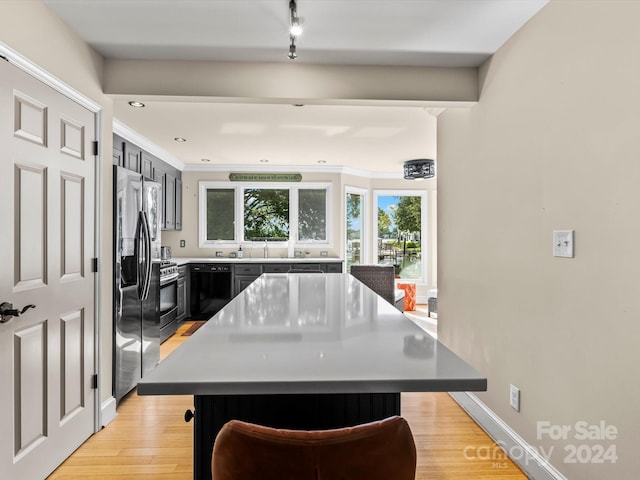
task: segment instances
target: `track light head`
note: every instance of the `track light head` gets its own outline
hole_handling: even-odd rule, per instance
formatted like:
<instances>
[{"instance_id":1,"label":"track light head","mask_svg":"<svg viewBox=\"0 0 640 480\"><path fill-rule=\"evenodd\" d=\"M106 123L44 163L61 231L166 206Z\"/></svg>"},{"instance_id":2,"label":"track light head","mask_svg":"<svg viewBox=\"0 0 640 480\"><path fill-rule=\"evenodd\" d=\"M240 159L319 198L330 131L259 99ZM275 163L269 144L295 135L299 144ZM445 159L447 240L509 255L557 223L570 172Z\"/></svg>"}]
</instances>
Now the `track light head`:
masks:
<instances>
[{"instance_id":1,"label":"track light head","mask_svg":"<svg viewBox=\"0 0 640 480\"><path fill-rule=\"evenodd\" d=\"M288 57L289 59L294 60L297 58L296 47L294 42L292 38L292 41L289 48Z\"/></svg>"}]
</instances>

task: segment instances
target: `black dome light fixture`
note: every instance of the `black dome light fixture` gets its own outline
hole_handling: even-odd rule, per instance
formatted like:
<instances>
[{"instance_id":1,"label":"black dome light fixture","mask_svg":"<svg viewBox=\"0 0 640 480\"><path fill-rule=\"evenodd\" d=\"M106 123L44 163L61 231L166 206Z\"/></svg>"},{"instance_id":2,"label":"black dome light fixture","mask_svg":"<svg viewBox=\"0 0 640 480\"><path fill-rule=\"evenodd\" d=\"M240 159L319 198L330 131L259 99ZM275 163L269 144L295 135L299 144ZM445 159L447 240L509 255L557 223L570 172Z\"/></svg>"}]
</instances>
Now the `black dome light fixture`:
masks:
<instances>
[{"instance_id":1,"label":"black dome light fixture","mask_svg":"<svg viewBox=\"0 0 640 480\"><path fill-rule=\"evenodd\" d=\"M420 181L424 179L435 177L435 163L433 159L416 159L412 160L404 161L404 179Z\"/></svg>"}]
</instances>

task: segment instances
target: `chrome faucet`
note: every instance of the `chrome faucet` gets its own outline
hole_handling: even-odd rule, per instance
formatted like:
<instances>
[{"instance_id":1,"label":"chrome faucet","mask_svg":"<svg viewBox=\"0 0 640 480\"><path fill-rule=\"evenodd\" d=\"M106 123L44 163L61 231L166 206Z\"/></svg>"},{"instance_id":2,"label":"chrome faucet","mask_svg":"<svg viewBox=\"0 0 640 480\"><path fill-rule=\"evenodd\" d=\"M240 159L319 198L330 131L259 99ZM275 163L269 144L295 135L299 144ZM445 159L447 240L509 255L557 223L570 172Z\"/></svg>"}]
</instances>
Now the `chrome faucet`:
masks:
<instances>
[{"instance_id":1,"label":"chrome faucet","mask_svg":"<svg viewBox=\"0 0 640 480\"><path fill-rule=\"evenodd\" d=\"M264 249L263 256L264 258L268 258L268 242L266 238L264 240Z\"/></svg>"}]
</instances>

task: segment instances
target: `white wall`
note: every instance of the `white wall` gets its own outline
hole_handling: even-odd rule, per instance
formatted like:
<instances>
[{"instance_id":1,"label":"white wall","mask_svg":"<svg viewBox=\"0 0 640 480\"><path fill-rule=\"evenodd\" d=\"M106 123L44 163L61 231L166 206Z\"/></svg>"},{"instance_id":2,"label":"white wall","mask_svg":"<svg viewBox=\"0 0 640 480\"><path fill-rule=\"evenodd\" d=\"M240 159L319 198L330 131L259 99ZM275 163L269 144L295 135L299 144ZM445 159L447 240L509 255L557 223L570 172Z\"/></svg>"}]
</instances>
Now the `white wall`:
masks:
<instances>
[{"instance_id":1,"label":"white wall","mask_svg":"<svg viewBox=\"0 0 640 480\"><path fill-rule=\"evenodd\" d=\"M640 305L637 300L640 287L640 59L639 1L567 1L553 0L483 66L480 102L471 109L450 110L440 115L438 128L439 338L488 377L488 391L479 397L534 447L554 448L551 463L570 479L637 479L640 463L637 447L640 430L638 366L640 362ZM596 443L617 448L617 463L567 463L567 445L587 445L589 450ZM575 438L577 421L612 424L620 431L615 440L584 441ZM553 229L575 229L575 259L551 257ZM535 430L538 422L573 426L566 440L555 442ZM508 406L510 382L521 388L521 410L519 414Z\"/></svg>"},{"instance_id":2,"label":"white wall","mask_svg":"<svg viewBox=\"0 0 640 480\"><path fill-rule=\"evenodd\" d=\"M102 129L100 136L101 171L103 195L101 205L102 219L102 247L99 253L101 270L100 275L102 283L101 295L102 299L100 313L101 317L102 351L100 378L102 402L111 396L112 318L111 314L112 278L112 233L111 225L112 205L111 201L112 189L111 175L112 153L112 101L102 93L101 80L103 69L103 59L74 33L39 0L2 0L0 7L0 41L4 44L102 106Z\"/></svg>"}]
</instances>

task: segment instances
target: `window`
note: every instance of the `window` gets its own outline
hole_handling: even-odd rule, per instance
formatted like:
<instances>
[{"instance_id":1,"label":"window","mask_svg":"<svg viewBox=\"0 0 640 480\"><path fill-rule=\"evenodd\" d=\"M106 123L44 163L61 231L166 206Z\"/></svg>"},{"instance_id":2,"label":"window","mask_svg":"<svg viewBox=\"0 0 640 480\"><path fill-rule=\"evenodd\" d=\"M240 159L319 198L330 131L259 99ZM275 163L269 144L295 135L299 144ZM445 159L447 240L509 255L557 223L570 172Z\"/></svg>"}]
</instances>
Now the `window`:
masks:
<instances>
[{"instance_id":1,"label":"window","mask_svg":"<svg viewBox=\"0 0 640 480\"><path fill-rule=\"evenodd\" d=\"M346 271L350 272L350 266L354 264L360 264L366 259L365 240L364 236L365 226L364 221L366 217L365 211L366 199L366 190L351 187L347 187L345 199L345 222L346 242L345 246L346 258Z\"/></svg>"},{"instance_id":2,"label":"window","mask_svg":"<svg viewBox=\"0 0 640 480\"><path fill-rule=\"evenodd\" d=\"M376 248L377 264L392 264L396 269L396 273L400 278L421 281L425 280L426 265L427 249L426 243L426 193L417 191L374 191L376 212L374 233L376 237Z\"/></svg>"},{"instance_id":3,"label":"window","mask_svg":"<svg viewBox=\"0 0 640 480\"><path fill-rule=\"evenodd\" d=\"M206 241L227 240L234 240L234 197L235 193L233 189L210 189L206 191L207 218L206 227Z\"/></svg>"},{"instance_id":4,"label":"window","mask_svg":"<svg viewBox=\"0 0 640 480\"><path fill-rule=\"evenodd\" d=\"M289 239L289 190L285 189L253 188L244 188L244 198L243 207L244 241L258 241L266 239L285 241Z\"/></svg>"},{"instance_id":5,"label":"window","mask_svg":"<svg viewBox=\"0 0 640 480\"><path fill-rule=\"evenodd\" d=\"M327 241L327 189L298 189L298 239L301 241Z\"/></svg>"},{"instance_id":6,"label":"window","mask_svg":"<svg viewBox=\"0 0 640 480\"><path fill-rule=\"evenodd\" d=\"M314 183L288 184L256 183L251 184L201 181L200 186L200 247L229 246L242 242L263 241L303 244L330 244L330 213L331 185Z\"/></svg>"}]
</instances>

